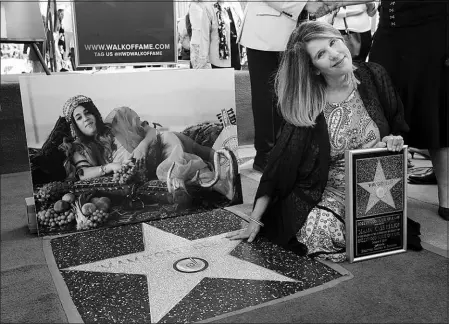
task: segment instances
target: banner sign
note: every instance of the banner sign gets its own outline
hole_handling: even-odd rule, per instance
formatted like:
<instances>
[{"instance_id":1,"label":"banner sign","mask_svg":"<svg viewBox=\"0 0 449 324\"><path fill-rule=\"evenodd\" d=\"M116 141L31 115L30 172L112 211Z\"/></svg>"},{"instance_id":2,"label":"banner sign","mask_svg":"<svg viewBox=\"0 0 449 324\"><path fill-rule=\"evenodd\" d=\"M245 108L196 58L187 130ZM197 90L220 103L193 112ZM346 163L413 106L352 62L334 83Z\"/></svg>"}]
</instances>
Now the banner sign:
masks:
<instances>
[{"instance_id":1,"label":"banner sign","mask_svg":"<svg viewBox=\"0 0 449 324\"><path fill-rule=\"evenodd\" d=\"M407 156L407 146L400 152L390 152L385 149L350 150L345 152L346 174L346 236L347 250L349 262L359 261L399 253L406 251L406 231L407 219L406 196Z\"/></svg>"},{"instance_id":2,"label":"banner sign","mask_svg":"<svg viewBox=\"0 0 449 324\"><path fill-rule=\"evenodd\" d=\"M75 57L76 65L81 67L117 65L145 65L175 63L177 62L175 5L173 0L149 0L145 1L125 0L102 1L89 0L87 1L75 1L73 7L75 26Z\"/></svg>"}]
</instances>

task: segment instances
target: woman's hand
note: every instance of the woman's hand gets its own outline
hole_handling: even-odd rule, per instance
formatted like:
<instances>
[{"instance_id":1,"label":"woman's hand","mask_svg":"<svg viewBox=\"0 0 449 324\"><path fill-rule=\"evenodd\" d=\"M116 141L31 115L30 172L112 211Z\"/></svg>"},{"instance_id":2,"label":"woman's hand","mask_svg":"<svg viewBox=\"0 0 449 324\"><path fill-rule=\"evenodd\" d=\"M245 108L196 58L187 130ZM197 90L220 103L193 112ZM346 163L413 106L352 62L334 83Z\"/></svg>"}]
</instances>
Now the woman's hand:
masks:
<instances>
[{"instance_id":1,"label":"woman's hand","mask_svg":"<svg viewBox=\"0 0 449 324\"><path fill-rule=\"evenodd\" d=\"M225 236L231 240L248 239L248 242L252 242L255 238L259 232L261 226L257 223L259 223L271 200L271 199L268 195L260 197L256 200L255 206L250 216L249 223L246 227L236 231L230 233Z\"/></svg>"},{"instance_id":2,"label":"woman's hand","mask_svg":"<svg viewBox=\"0 0 449 324\"><path fill-rule=\"evenodd\" d=\"M385 148L385 147L390 151L394 151L398 152L402 150L404 143L402 136L398 136L391 135L383 137L381 142L380 142L375 145L376 148Z\"/></svg>"},{"instance_id":3,"label":"woman's hand","mask_svg":"<svg viewBox=\"0 0 449 324\"><path fill-rule=\"evenodd\" d=\"M370 17L372 17L376 14L377 10L377 6L376 2L372 1L374 2L370 2L366 3L367 13Z\"/></svg>"},{"instance_id":4,"label":"woman's hand","mask_svg":"<svg viewBox=\"0 0 449 324\"><path fill-rule=\"evenodd\" d=\"M260 231L260 227L261 226L256 223L252 222L250 222L247 227L241 229L227 234L225 238L229 238L231 240L248 239L247 242L252 242Z\"/></svg>"},{"instance_id":5,"label":"woman's hand","mask_svg":"<svg viewBox=\"0 0 449 324\"><path fill-rule=\"evenodd\" d=\"M120 170L122 165L121 163L115 162L114 163L110 163L105 166L106 172L107 173L115 172Z\"/></svg>"},{"instance_id":6,"label":"woman's hand","mask_svg":"<svg viewBox=\"0 0 449 324\"><path fill-rule=\"evenodd\" d=\"M145 166L146 158L148 149L148 145L147 145L143 142L141 142L134 150L131 155L129 159L130 160L135 159L136 167L139 168Z\"/></svg>"},{"instance_id":7,"label":"woman's hand","mask_svg":"<svg viewBox=\"0 0 449 324\"><path fill-rule=\"evenodd\" d=\"M332 2L328 3L325 3L321 1L308 1L305 7L305 8L309 13L317 18L323 17L333 11L336 7Z\"/></svg>"}]
</instances>

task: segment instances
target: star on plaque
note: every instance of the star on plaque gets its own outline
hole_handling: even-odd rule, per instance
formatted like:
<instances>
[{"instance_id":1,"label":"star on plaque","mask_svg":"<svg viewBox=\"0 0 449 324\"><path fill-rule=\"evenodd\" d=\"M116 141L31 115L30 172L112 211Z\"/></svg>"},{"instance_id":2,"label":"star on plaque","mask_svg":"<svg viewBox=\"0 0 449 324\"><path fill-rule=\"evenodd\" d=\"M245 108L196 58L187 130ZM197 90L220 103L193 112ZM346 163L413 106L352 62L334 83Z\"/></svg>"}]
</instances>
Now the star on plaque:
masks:
<instances>
[{"instance_id":1,"label":"star on plaque","mask_svg":"<svg viewBox=\"0 0 449 324\"><path fill-rule=\"evenodd\" d=\"M61 270L83 271L134 274L144 274L147 278L151 320L152 324L158 322L192 290L198 285L203 278L218 278L264 280L291 282L297 282L293 279L282 275L276 272L229 255L240 242L227 239L224 234L213 236L192 241L164 231L146 224L142 224L143 238L145 247L144 251L107 259L87 264L70 267Z\"/></svg>"},{"instance_id":2,"label":"star on plaque","mask_svg":"<svg viewBox=\"0 0 449 324\"><path fill-rule=\"evenodd\" d=\"M391 179L386 179L381 163L378 161L375 175L374 180L370 182L361 183L357 184L370 193L369 201L368 202L365 213L367 213L380 201L382 201L391 207L396 208L393 198L391 194L391 189L395 184L401 180L401 178Z\"/></svg>"}]
</instances>

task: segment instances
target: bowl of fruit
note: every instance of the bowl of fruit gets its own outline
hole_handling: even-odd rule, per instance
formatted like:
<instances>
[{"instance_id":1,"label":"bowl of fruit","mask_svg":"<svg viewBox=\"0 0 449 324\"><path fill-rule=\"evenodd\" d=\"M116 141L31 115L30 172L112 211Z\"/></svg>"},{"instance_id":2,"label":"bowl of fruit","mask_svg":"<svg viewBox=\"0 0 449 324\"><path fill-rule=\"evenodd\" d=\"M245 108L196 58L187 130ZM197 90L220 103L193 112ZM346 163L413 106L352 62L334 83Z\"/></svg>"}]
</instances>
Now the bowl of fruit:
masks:
<instances>
[{"instance_id":1,"label":"bowl of fruit","mask_svg":"<svg viewBox=\"0 0 449 324\"><path fill-rule=\"evenodd\" d=\"M66 193L62 198L38 212L37 217L40 226L47 227L51 231L72 226L76 227L77 230L86 230L100 227L110 216L109 211L111 208L111 200L107 197L94 197L94 193L82 193L78 198L72 193Z\"/></svg>"},{"instance_id":2,"label":"bowl of fruit","mask_svg":"<svg viewBox=\"0 0 449 324\"><path fill-rule=\"evenodd\" d=\"M51 229L55 229L58 227L65 227L69 225L74 222L75 218L75 214L72 208L72 204L75 200L75 196L71 193L67 193L59 200L43 209L38 212L37 217L38 221L41 226L49 227Z\"/></svg>"}]
</instances>

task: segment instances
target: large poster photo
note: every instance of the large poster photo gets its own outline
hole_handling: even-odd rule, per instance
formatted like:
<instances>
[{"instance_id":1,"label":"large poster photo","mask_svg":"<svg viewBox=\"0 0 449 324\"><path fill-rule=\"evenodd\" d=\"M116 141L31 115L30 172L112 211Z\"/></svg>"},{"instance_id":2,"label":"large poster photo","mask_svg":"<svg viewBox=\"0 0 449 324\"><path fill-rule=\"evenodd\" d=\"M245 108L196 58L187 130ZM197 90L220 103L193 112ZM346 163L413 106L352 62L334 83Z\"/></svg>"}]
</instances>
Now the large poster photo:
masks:
<instances>
[{"instance_id":1,"label":"large poster photo","mask_svg":"<svg viewBox=\"0 0 449 324\"><path fill-rule=\"evenodd\" d=\"M20 80L25 126L30 160L39 235L61 234L204 212L242 202L240 177L238 173L237 136L235 113L234 73L231 69L218 70L159 70L140 72L89 75L81 74L47 76L22 76Z\"/></svg>"}]
</instances>

